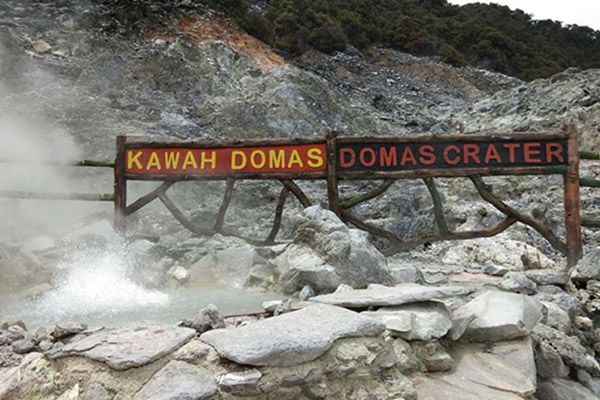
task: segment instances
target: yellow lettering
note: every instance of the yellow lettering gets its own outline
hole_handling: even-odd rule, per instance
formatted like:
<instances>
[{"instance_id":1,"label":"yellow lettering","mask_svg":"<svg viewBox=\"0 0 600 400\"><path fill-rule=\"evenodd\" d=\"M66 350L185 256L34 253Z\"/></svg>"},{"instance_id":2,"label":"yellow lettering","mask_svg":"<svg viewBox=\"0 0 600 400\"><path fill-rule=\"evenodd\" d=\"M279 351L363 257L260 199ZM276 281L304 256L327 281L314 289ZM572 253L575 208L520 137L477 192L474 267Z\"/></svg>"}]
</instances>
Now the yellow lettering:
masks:
<instances>
[{"instance_id":1,"label":"yellow lettering","mask_svg":"<svg viewBox=\"0 0 600 400\"><path fill-rule=\"evenodd\" d=\"M149 160L146 166L146 170L150 170L153 167L160 171L162 169L158 155L156 152L152 152L150 156Z\"/></svg>"},{"instance_id":2,"label":"yellow lettering","mask_svg":"<svg viewBox=\"0 0 600 400\"><path fill-rule=\"evenodd\" d=\"M318 148L312 148L308 150L307 155L309 159L307 162L310 167L314 168L318 168L324 165L324 160L322 156L322 150Z\"/></svg>"},{"instance_id":3,"label":"yellow lettering","mask_svg":"<svg viewBox=\"0 0 600 400\"><path fill-rule=\"evenodd\" d=\"M291 154L290 157L288 164L288 168L291 168L294 164L298 164L298 166L302 168L304 165L302 161L298 151L295 149L294 149Z\"/></svg>"},{"instance_id":4,"label":"yellow lettering","mask_svg":"<svg viewBox=\"0 0 600 400\"><path fill-rule=\"evenodd\" d=\"M232 152L231 165L231 169L234 170L240 170L246 167L247 161L247 159L245 153L241 151L234 151ZM238 156L240 158L240 162L238 164L237 160Z\"/></svg>"},{"instance_id":5,"label":"yellow lettering","mask_svg":"<svg viewBox=\"0 0 600 400\"><path fill-rule=\"evenodd\" d=\"M165 152L164 154L165 158L165 161L166 169L177 169L179 164L180 154L179 152Z\"/></svg>"},{"instance_id":6,"label":"yellow lettering","mask_svg":"<svg viewBox=\"0 0 600 400\"><path fill-rule=\"evenodd\" d=\"M189 166L191 166L195 169L199 168L198 167L196 160L192 151L187 151L182 168L183 169L185 170Z\"/></svg>"},{"instance_id":7,"label":"yellow lettering","mask_svg":"<svg viewBox=\"0 0 600 400\"><path fill-rule=\"evenodd\" d=\"M211 158L207 159L206 156L206 152L202 152L201 159L201 169L205 169L205 165L208 161L209 162L211 166L211 170L216 168L216 153L215 151L211 151Z\"/></svg>"},{"instance_id":8,"label":"yellow lettering","mask_svg":"<svg viewBox=\"0 0 600 400\"><path fill-rule=\"evenodd\" d=\"M285 150L281 149L276 152L275 150L269 150L269 168L280 168L285 167Z\"/></svg>"},{"instance_id":9,"label":"yellow lettering","mask_svg":"<svg viewBox=\"0 0 600 400\"><path fill-rule=\"evenodd\" d=\"M142 163L139 160L142 154L142 151L138 151L135 155L133 155L133 151L128 151L127 169L132 169L134 163L138 169L140 170L143 169Z\"/></svg>"},{"instance_id":10,"label":"yellow lettering","mask_svg":"<svg viewBox=\"0 0 600 400\"><path fill-rule=\"evenodd\" d=\"M251 153L250 158L250 162L253 168L259 169L264 167L266 163L266 157L265 153L261 150L256 150ZM261 160L258 163L256 160L256 155L259 155Z\"/></svg>"}]
</instances>

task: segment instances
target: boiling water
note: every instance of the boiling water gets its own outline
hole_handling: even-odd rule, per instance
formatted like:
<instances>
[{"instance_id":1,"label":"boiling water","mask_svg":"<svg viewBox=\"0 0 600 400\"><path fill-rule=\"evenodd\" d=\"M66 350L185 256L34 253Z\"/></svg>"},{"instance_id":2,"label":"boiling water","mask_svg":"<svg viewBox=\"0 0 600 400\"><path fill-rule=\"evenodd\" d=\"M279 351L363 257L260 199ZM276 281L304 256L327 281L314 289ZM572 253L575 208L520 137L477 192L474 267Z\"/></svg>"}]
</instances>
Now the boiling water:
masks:
<instances>
[{"instance_id":1,"label":"boiling water","mask_svg":"<svg viewBox=\"0 0 600 400\"><path fill-rule=\"evenodd\" d=\"M136 274L143 273L132 266L124 252L96 254L85 251L74 255L59 266L62 271L62 277L54 289L33 300L24 300L6 299L0 303L0 318L5 321L22 319L31 329L40 326L51 326L57 323L69 321L86 322L90 327L101 326L116 326L135 321L146 320L169 323L175 323L182 319L192 319L200 309L211 303L217 306L222 314L258 312L262 311L261 303L267 300L282 299L281 295L270 293L258 293L219 287L182 288L170 290L152 290L145 288L136 282Z\"/></svg>"}]
</instances>

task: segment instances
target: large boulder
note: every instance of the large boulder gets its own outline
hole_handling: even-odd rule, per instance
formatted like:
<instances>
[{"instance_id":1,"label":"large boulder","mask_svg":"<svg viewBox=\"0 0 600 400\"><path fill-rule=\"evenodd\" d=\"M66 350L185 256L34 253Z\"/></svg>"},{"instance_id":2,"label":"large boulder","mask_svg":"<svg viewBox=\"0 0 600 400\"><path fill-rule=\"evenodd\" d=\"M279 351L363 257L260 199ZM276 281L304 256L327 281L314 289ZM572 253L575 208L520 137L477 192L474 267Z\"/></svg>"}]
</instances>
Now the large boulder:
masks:
<instances>
[{"instance_id":1,"label":"large boulder","mask_svg":"<svg viewBox=\"0 0 600 400\"><path fill-rule=\"evenodd\" d=\"M136 325L128 325L118 328L101 330L89 335L79 334L63 347L47 353L50 358L57 358L71 356L79 356L106 363L110 367L116 370L124 370L145 365L150 363L172 352L190 340L196 333L194 329L155 324L138 324Z\"/></svg>"},{"instance_id":2,"label":"large boulder","mask_svg":"<svg viewBox=\"0 0 600 400\"><path fill-rule=\"evenodd\" d=\"M373 285L366 289L353 290L347 291L338 291L334 293L312 297L310 301L341 306L347 308L362 309L370 307L376 307L397 306L405 304L426 301L454 296L466 295L472 292L471 289L455 286L426 286L415 284L401 284L394 287L388 287L377 285Z\"/></svg>"},{"instance_id":3,"label":"large boulder","mask_svg":"<svg viewBox=\"0 0 600 400\"><path fill-rule=\"evenodd\" d=\"M441 302L429 301L425 302L412 303L394 307L383 307L374 312L364 312L360 315L364 315L377 319L386 324L386 328L394 335L407 340L417 340L426 341L443 337L452 327L452 322L450 313L447 307Z\"/></svg>"},{"instance_id":4,"label":"large boulder","mask_svg":"<svg viewBox=\"0 0 600 400\"><path fill-rule=\"evenodd\" d=\"M286 292L293 292L299 290L307 284L321 292L334 290L341 283L345 283L357 288L361 288L371 283L392 283L393 279L388 268L385 257L369 242L367 233L363 231L349 228L332 212L324 209L319 206L313 206L305 209L299 217L299 227L293 245L289 246L282 254L273 260L274 264L280 269L280 283Z\"/></svg>"},{"instance_id":5,"label":"large boulder","mask_svg":"<svg viewBox=\"0 0 600 400\"><path fill-rule=\"evenodd\" d=\"M475 316L462 336L468 340L478 342L495 342L509 340L527 335L543 319L543 307L539 302L528 296L497 291L488 291L478 296L470 302L457 309L455 313L455 318L465 318Z\"/></svg>"},{"instance_id":6,"label":"large boulder","mask_svg":"<svg viewBox=\"0 0 600 400\"><path fill-rule=\"evenodd\" d=\"M172 360L154 375L135 396L133 400L179 400L183 399L196 400L204 399L209 397L216 393L217 389L217 385L214 379L206 369L181 361Z\"/></svg>"},{"instance_id":7,"label":"large boulder","mask_svg":"<svg viewBox=\"0 0 600 400\"><path fill-rule=\"evenodd\" d=\"M299 311L287 313L242 327L212 330L201 335L200 339L214 347L222 357L239 364L259 366L291 366L314 360L323 354L330 348L334 341L341 338L363 336L375 336L381 334L385 329L385 325L376 320L345 309L328 305L313 304Z\"/></svg>"}]
</instances>

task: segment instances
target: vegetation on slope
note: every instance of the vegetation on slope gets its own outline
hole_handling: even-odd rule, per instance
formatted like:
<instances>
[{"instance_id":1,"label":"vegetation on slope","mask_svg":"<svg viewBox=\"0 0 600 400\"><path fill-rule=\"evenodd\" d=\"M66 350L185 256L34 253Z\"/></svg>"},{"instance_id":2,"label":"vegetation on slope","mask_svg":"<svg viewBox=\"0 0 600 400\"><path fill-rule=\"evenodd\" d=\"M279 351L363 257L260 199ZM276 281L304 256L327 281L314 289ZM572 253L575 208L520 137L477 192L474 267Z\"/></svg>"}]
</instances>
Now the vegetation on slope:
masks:
<instances>
[{"instance_id":1,"label":"vegetation on slope","mask_svg":"<svg viewBox=\"0 0 600 400\"><path fill-rule=\"evenodd\" d=\"M133 2L146 6L147 10L138 14L151 15L157 3L166 3L172 10L203 4L222 12L235 20L251 34L280 50L288 56L298 56L312 47L327 53L345 49L349 44L363 50L373 45L387 46L419 55L437 56L446 62L459 66L472 65L530 80L551 75L573 66L585 69L600 66L600 32L589 28L573 25L564 26L559 22L548 20L534 20L526 13L503 6L477 3L460 6L451 5L444 0L270 0L265 13L251 10L246 0L101 0L102 2L131 7Z\"/></svg>"}]
</instances>

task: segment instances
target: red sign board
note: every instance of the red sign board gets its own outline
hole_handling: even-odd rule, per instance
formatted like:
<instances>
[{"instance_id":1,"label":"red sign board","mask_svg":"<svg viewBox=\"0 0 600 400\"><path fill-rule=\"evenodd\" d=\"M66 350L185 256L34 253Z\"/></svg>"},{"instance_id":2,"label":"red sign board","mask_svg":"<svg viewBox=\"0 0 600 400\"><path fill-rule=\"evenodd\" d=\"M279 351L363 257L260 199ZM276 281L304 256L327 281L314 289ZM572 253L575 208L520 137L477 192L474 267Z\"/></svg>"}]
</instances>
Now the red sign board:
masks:
<instances>
[{"instance_id":1,"label":"red sign board","mask_svg":"<svg viewBox=\"0 0 600 400\"><path fill-rule=\"evenodd\" d=\"M144 175L167 174L200 174L204 175L217 174L258 173L292 173L322 171L326 170L326 153L325 144L308 144L306 145L289 145L254 147L218 148L127 148L125 156L125 172L129 174Z\"/></svg>"}]
</instances>

